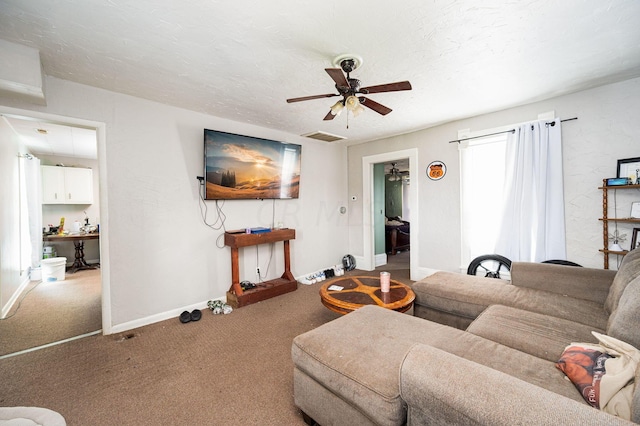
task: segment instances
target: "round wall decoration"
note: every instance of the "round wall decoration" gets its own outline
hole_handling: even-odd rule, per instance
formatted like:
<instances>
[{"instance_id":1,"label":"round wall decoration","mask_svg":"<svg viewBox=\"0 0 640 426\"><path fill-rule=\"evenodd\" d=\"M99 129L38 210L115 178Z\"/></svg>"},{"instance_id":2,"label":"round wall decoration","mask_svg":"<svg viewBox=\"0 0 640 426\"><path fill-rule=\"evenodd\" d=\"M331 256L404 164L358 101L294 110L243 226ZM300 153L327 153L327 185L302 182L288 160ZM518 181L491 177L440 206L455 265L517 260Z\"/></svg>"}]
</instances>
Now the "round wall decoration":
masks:
<instances>
[{"instance_id":1,"label":"round wall decoration","mask_svg":"<svg viewBox=\"0 0 640 426\"><path fill-rule=\"evenodd\" d=\"M439 161L433 161L427 166L426 173L430 180L440 180L445 176L446 172L446 166L443 162Z\"/></svg>"}]
</instances>

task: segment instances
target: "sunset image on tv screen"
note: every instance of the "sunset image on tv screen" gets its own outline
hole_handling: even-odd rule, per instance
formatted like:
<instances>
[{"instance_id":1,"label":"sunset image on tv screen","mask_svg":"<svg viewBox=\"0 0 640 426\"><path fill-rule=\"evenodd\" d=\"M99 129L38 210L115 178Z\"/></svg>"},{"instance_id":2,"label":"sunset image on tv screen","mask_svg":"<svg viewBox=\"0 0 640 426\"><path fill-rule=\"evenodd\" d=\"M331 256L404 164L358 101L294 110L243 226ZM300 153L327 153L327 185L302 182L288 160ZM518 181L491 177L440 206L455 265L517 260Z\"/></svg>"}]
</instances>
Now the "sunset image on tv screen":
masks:
<instances>
[{"instance_id":1,"label":"sunset image on tv screen","mask_svg":"<svg viewBox=\"0 0 640 426\"><path fill-rule=\"evenodd\" d=\"M205 199L211 200L228 199L283 199L298 198L299 194L301 145L292 144L211 130L205 130L204 136L205 148L205 169L206 191Z\"/></svg>"}]
</instances>

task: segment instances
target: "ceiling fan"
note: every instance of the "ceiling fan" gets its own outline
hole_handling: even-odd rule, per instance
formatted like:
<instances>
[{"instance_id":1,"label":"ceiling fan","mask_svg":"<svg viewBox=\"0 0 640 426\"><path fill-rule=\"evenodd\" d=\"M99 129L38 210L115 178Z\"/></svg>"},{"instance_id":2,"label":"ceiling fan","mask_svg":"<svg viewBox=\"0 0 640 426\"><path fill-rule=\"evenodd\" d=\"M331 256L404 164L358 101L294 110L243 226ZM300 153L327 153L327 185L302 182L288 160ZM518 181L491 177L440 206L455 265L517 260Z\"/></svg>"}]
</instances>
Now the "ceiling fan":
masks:
<instances>
[{"instance_id":1,"label":"ceiling fan","mask_svg":"<svg viewBox=\"0 0 640 426\"><path fill-rule=\"evenodd\" d=\"M409 90L413 89L409 81L405 81L365 87L361 87L360 80L350 77L350 73L356 69L363 61L354 55L343 55L334 60L334 64L339 62L340 68L326 68L325 70L334 81L338 93L333 93L309 96L287 99L288 103L331 97L342 96L343 99L335 103L324 118L324 120L332 120L341 113L344 108L352 112L356 116L360 114L363 110L363 105L383 115L390 113L391 109L362 95L377 93Z\"/></svg>"},{"instance_id":2,"label":"ceiling fan","mask_svg":"<svg viewBox=\"0 0 640 426\"><path fill-rule=\"evenodd\" d=\"M397 163L392 161L391 166L392 166L388 174L388 180L392 182L394 181L398 181L408 179L409 173L409 171L401 171L396 167Z\"/></svg>"}]
</instances>

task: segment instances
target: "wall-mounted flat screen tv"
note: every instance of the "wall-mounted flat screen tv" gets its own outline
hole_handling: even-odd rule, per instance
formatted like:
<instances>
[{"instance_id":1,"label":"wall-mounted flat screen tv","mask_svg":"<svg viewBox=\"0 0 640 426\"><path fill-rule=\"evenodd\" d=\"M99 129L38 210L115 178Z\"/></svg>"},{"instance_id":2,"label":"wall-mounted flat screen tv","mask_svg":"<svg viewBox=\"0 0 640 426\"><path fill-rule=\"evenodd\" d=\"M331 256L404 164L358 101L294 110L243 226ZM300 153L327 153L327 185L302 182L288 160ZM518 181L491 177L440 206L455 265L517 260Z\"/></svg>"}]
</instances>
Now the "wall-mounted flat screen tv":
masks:
<instances>
[{"instance_id":1,"label":"wall-mounted flat screen tv","mask_svg":"<svg viewBox=\"0 0 640 426\"><path fill-rule=\"evenodd\" d=\"M290 199L299 197L301 157L301 145L292 144L212 130L204 129L205 200L261 199Z\"/></svg>"}]
</instances>

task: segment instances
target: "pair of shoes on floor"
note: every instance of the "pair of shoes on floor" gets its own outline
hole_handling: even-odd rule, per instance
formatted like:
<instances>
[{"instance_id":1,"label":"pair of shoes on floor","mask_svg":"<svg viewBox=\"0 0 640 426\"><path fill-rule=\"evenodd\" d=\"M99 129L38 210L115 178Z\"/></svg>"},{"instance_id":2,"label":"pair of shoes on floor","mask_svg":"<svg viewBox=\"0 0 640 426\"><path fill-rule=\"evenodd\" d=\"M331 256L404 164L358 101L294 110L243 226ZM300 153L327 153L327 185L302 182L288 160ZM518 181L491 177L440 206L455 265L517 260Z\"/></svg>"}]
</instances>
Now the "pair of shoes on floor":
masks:
<instances>
[{"instance_id":1,"label":"pair of shoes on floor","mask_svg":"<svg viewBox=\"0 0 640 426\"><path fill-rule=\"evenodd\" d=\"M334 265L333 267L322 271L317 272L306 277L301 280L300 279L300 283L308 285L313 284L324 281L328 278L332 278L344 275L344 270L342 265Z\"/></svg>"},{"instance_id":2,"label":"pair of shoes on floor","mask_svg":"<svg viewBox=\"0 0 640 426\"><path fill-rule=\"evenodd\" d=\"M324 271L320 271L305 277L305 279L301 281L304 284L313 284L324 281L327 278Z\"/></svg>"},{"instance_id":3,"label":"pair of shoes on floor","mask_svg":"<svg viewBox=\"0 0 640 426\"><path fill-rule=\"evenodd\" d=\"M229 305L219 300L212 300L208 301L207 305L214 315L215 314L228 314L232 312L233 308Z\"/></svg>"},{"instance_id":4,"label":"pair of shoes on floor","mask_svg":"<svg viewBox=\"0 0 640 426\"><path fill-rule=\"evenodd\" d=\"M187 311L182 312L180 316L180 322L183 323L187 323L193 321L198 321L201 319L202 315L201 311L199 309L195 309L190 313Z\"/></svg>"}]
</instances>

